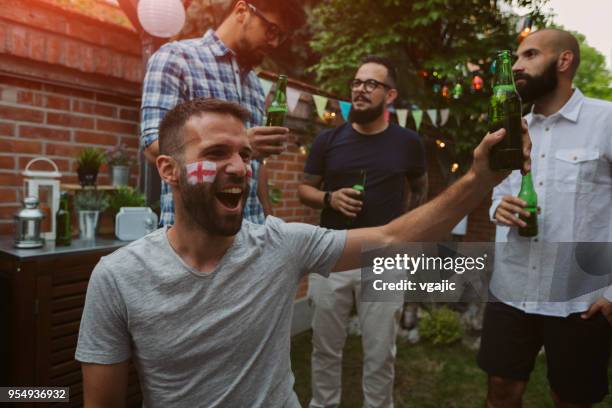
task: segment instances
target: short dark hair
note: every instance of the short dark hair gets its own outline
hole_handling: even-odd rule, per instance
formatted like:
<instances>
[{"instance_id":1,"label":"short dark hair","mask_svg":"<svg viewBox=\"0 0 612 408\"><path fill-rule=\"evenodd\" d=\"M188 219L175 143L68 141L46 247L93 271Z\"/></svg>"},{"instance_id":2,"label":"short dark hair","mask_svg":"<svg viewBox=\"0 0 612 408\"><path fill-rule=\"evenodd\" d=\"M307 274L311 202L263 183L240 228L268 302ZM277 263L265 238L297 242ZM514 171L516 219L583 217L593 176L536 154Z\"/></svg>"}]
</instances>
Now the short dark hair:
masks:
<instances>
[{"instance_id":1,"label":"short dark hair","mask_svg":"<svg viewBox=\"0 0 612 408\"><path fill-rule=\"evenodd\" d=\"M185 102L179 103L165 115L159 126L159 150L160 154L172 156L179 159L183 152L183 130L184 126L191 117L198 116L207 113L228 114L244 122L251 118L251 114L244 108L236 103L221 100L212 98L197 98Z\"/></svg>"},{"instance_id":2,"label":"short dark hair","mask_svg":"<svg viewBox=\"0 0 612 408\"><path fill-rule=\"evenodd\" d=\"M397 84L397 73L395 67L389 59L385 57L374 55L368 55L363 57L361 61L361 65L369 63L375 63L384 66L387 70L387 77L388 83L391 87L396 88Z\"/></svg>"},{"instance_id":3,"label":"short dark hair","mask_svg":"<svg viewBox=\"0 0 612 408\"><path fill-rule=\"evenodd\" d=\"M251 4L261 11L268 12L275 12L279 14L283 21L286 21L286 26L294 30L304 25L306 21L306 15L300 1L296 0L242 0L247 3ZM235 6L240 0L233 0L225 18L229 17Z\"/></svg>"}]
</instances>

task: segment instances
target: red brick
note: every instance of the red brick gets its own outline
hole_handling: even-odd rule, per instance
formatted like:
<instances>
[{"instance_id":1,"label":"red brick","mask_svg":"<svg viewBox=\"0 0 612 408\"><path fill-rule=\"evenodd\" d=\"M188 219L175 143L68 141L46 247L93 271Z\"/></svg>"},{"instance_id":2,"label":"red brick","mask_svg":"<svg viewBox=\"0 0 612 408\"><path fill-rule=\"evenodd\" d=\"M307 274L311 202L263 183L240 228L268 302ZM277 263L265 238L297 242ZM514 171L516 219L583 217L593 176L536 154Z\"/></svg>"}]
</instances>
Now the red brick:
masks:
<instances>
[{"instance_id":1,"label":"red brick","mask_svg":"<svg viewBox=\"0 0 612 408\"><path fill-rule=\"evenodd\" d=\"M278 172L274 173L274 179L279 180L296 180L296 174L292 173L284 172Z\"/></svg>"},{"instance_id":2,"label":"red brick","mask_svg":"<svg viewBox=\"0 0 612 408\"><path fill-rule=\"evenodd\" d=\"M123 58L124 66L123 70L124 74L123 78L129 81L136 82L140 82L143 76L142 69L142 63L140 58Z\"/></svg>"},{"instance_id":3,"label":"red brick","mask_svg":"<svg viewBox=\"0 0 612 408\"><path fill-rule=\"evenodd\" d=\"M19 78L8 76L0 75L0 83L10 86L33 89L42 90L42 84L38 82L35 82Z\"/></svg>"},{"instance_id":4,"label":"red brick","mask_svg":"<svg viewBox=\"0 0 612 408\"><path fill-rule=\"evenodd\" d=\"M47 108L59 110L63 110L67 111L70 110L70 100L66 98L57 96L46 96L45 101L45 105Z\"/></svg>"},{"instance_id":5,"label":"red brick","mask_svg":"<svg viewBox=\"0 0 612 408\"><path fill-rule=\"evenodd\" d=\"M137 149L139 148L140 144L139 138L137 137L121 137L120 143L121 143L125 144L128 148Z\"/></svg>"},{"instance_id":6,"label":"red brick","mask_svg":"<svg viewBox=\"0 0 612 408\"><path fill-rule=\"evenodd\" d=\"M25 126L23 125L19 127L19 133L20 137L38 139L58 141L70 141L70 131L62 129L58 129L46 127L41 127Z\"/></svg>"},{"instance_id":7,"label":"red brick","mask_svg":"<svg viewBox=\"0 0 612 408\"><path fill-rule=\"evenodd\" d=\"M102 104L96 104L91 102L79 100L75 100L72 104L72 110L77 112L100 115L100 116L117 117L117 109L113 106Z\"/></svg>"},{"instance_id":8,"label":"red brick","mask_svg":"<svg viewBox=\"0 0 612 408\"><path fill-rule=\"evenodd\" d=\"M96 144L105 145L117 145L117 137L110 134L80 131L75 131L74 138L75 142L80 143Z\"/></svg>"},{"instance_id":9,"label":"red brick","mask_svg":"<svg viewBox=\"0 0 612 408\"><path fill-rule=\"evenodd\" d=\"M0 169L11 169L11 170L15 168L15 158L11 156L0 156Z\"/></svg>"},{"instance_id":10,"label":"red brick","mask_svg":"<svg viewBox=\"0 0 612 408\"><path fill-rule=\"evenodd\" d=\"M23 176L19 174L1 173L0 174L0 185L3 186L15 186L19 187L23 186Z\"/></svg>"},{"instance_id":11,"label":"red brick","mask_svg":"<svg viewBox=\"0 0 612 408\"><path fill-rule=\"evenodd\" d=\"M6 153L7 152L17 153L36 154L42 154L42 143L38 142L28 141L23 141L16 139L0 139L0 152Z\"/></svg>"},{"instance_id":12,"label":"red brick","mask_svg":"<svg viewBox=\"0 0 612 408\"><path fill-rule=\"evenodd\" d=\"M36 31L30 30L30 36L29 40L30 46L30 58L39 61L46 61L46 35Z\"/></svg>"},{"instance_id":13,"label":"red brick","mask_svg":"<svg viewBox=\"0 0 612 408\"><path fill-rule=\"evenodd\" d=\"M139 101L132 99L124 97L114 95L102 94L96 94L96 101L108 103L116 105L121 105L126 107L135 108L139 107Z\"/></svg>"},{"instance_id":14,"label":"red brick","mask_svg":"<svg viewBox=\"0 0 612 408\"><path fill-rule=\"evenodd\" d=\"M43 96L37 93L30 91L19 91L17 94L17 103L40 107L44 106L43 105Z\"/></svg>"},{"instance_id":15,"label":"red brick","mask_svg":"<svg viewBox=\"0 0 612 408\"><path fill-rule=\"evenodd\" d=\"M17 205L10 205L6 206L0 206L0 219L5 220L13 220L13 219L15 215L21 208L21 206Z\"/></svg>"},{"instance_id":16,"label":"red brick","mask_svg":"<svg viewBox=\"0 0 612 408\"><path fill-rule=\"evenodd\" d=\"M93 129L94 126L94 122L93 118L68 114L66 113L52 113L50 111L47 115L47 123L52 125L56 125L69 127Z\"/></svg>"},{"instance_id":17,"label":"red brick","mask_svg":"<svg viewBox=\"0 0 612 408\"><path fill-rule=\"evenodd\" d=\"M7 27L5 24L0 24L0 53L4 53L6 50Z\"/></svg>"},{"instance_id":18,"label":"red brick","mask_svg":"<svg viewBox=\"0 0 612 408\"><path fill-rule=\"evenodd\" d=\"M282 218L282 217L286 217L294 215L293 214L293 210L291 209L280 209L274 208L273 211L274 216Z\"/></svg>"},{"instance_id":19,"label":"red brick","mask_svg":"<svg viewBox=\"0 0 612 408\"><path fill-rule=\"evenodd\" d=\"M135 122L138 122L140 119L138 110L126 109L121 109L120 116L121 119L127 120Z\"/></svg>"},{"instance_id":20,"label":"red brick","mask_svg":"<svg viewBox=\"0 0 612 408\"><path fill-rule=\"evenodd\" d=\"M49 84L45 84L43 89L49 92L70 96L73 96L90 99L93 99L95 94L89 91L85 91L81 89L61 86Z\"/></svg>"},{"instance_id":21,"label":"red brick","mask_svg":"<svg viewBox=\"0 0 612 408\"><path fill-rule=\"evenodd\" d=\"M11 123L0 123L0 136L14 136L15 132L15 125Z\"/></svg>"},{"instance_id":22,"label":"red brick","mask_svg":"<svg viewBox=\"0 0 612 408\"><path fill-rule=\"evenodd\" d=\"M47 143L45 149L45 154L49 156L74 157L78 156L78 155L84 147L76 146L73 144L65 144Z\"/></svg>"},{"instance_id":23,"label":"red brick","mask_svg":"<svg viewBox=\"0 0 612 408\"><path fill-rule=\"evenodd\" d=\"M304 166L305 165L296 163L297 164L288 163L285 165L285 169L289 171L294 171L299 173L302 174L304 169Z\"/></svg>"},{"instance_id":24,"label":"red brick","mask_svg":"<svg viewBox=\"0 0 612 408\"><path fill-rule=\"evenodd\" d=\"M94 48L90 46L83 46L83 70L86 72L95 72L95 62L99 56L93 56L97 53L94 52Z\"/></svg>"},{"instance_id":25,"label":"red brick","mask_svg":"<svg viewBox=\"0 0 612 408\"><path fill-rule=\"evenodd\" d=\"M266 168L269 170L285 170L285 164L281 162L276 160L272 161L273 160L267 160L266 163Z\"/></svg>"},{"instance_id":26,"label":"red brick","mask_svg":"<svg viewBox=\"0 0 612 408\"><path fill-rule=\"evenodd\" d=\"M138 132L138 128L136 124L132 123L115 121L99 119L96 119L96 129L98 130L128 134L136 135Z\"/></svg>"},{"instance_id":27,"label":"red brick","mask_svg":"<svg viewBox=\"0 0 612 408\"><path fill-rule=\"evenodd\" d=\"M15 26L10 26L8 32L7 51L11 54L16 55L22 57L28 57L29 52L28 47L28 34L27 30L23 27Z\"/></svg>"},{"instance_id":28,"label":"red brick","mask_svg":"<svg viewBox=\"0 0 612 408\"><path fill-rule=\"evenodd\" d=\"M15 234L15 226L14 222L0 222L0 234L3 235L7 235L14 236Z\"/></svg>"},{"instance_id":29,"label":"red brick","mask_svg":"<svg viewBox=\"0 0 612 408\"><path fill-rule=\"evenodd\" d=\"M70 160L54 158L50 160L52 160L57 166L60 172L71 172L71 167ZM26 165L36 156L20 156L18 163L18 168L21 170L25 169ZM39 163L33 164L34 169L45 170L52 170L52 166L47 163L40 163L40 167L38 167Z\"/></svg>"},{"instance_id":30,"label":"red brick","mask_svg":"<svg viewBox=\"0 0 612 408\"><path fill-rule=\"evenodd\" d=\"M109 75L112 73L111 60L112 62L111 52L105 49L96 49L96 57L95 72L99 74L111 76Z\"/></svg>"},{"instance_id":31,"label":"red brick","mask_svg":"<svg viewBox=\"0 0 612 408\"><path fill-rule=\"evenodd\" d=\"M51 64L59 64L63 63L64 57L64 51L65 45L63 39L57 36L50 35L47 38L47 52L46 61Z\"/></svg>"},{"instance_id":32,"label":"red brick","mask_svg":"<svg viewBox=\"0 0 612 408\"><path fill-rule=\"evenodd\" d=\"M83 58L82 45L75 41L66 41L65 58L65 63L68 67L80 70L82 70L82 62Z\"/></svg>"},{"instance_id":33,"label":"red brick","mask_svg":"<svg viewBox=\"0 0 612 408\"><path fill-rule=\"evenodd\" d=\"M114 54L112 57L112 76L119 78L123 77L124 70L123 72L122 56L118 54Z\"/></svg>"},{"instance_id":34,"label":"red brick","mask_svg":"<svg viewBox=\"0 0 612 408\"><path fill-rule=\"evenodd\" d=\"M0 118L21 121L35 122L42 123L44 120L44 113L43 111L21 108L0 105Z\"/></svg>"}]
</instances>

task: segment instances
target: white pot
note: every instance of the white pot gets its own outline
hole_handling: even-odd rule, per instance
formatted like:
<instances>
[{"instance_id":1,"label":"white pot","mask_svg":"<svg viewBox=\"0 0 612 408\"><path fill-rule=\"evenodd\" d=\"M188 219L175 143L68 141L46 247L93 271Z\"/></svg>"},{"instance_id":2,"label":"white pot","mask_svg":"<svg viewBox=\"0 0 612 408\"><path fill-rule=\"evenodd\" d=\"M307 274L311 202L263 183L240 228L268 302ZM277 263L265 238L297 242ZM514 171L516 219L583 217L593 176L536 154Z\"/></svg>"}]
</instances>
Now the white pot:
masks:
<instances>
[{"instance_id":1,"label":"white pot","mask_svg":"<svg viewBox=\"0 0 612 408\"><path fill-rule=\"evenodd\" d=\"M79 219L79 224L80 238L83 240L91 240L95 239L100 211L88 211L82 210L78 211Z\"/></svg>"},{"instance_id":2,"label":"white pot","mask_svg":"<svg viewBox=\"0 0 612 408\"><path fill-rule=\"evenodd\" d=\"M127 186L129 179L129 174L130 166L110 166L110 175L112 186L118 187L119 186Z\"/></svg>"}]
</instances>

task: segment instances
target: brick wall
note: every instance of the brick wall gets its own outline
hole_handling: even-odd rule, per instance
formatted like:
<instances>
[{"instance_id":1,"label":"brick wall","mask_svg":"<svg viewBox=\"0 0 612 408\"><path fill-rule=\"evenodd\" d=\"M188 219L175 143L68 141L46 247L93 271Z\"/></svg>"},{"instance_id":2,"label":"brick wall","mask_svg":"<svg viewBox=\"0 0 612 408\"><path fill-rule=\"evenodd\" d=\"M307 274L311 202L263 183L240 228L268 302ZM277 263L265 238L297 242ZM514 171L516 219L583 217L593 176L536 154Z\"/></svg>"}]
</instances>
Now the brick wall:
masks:
<instances>
[{"instance_id":1,"label":"brick wall","mask_svg":"<svg viewBox=\"0 0 612 408\"><path fill-rule=\"evenodd\" d=\"M132 156L136 158L138 150L138 105L134 104L133 100L33 81L0 76L0 233L12 233L12 217L21 206L23 179L21 173L32 158L42 155L51 159L56 163L63 175L61 181L67 183L77 183L75 156L86 146L105 148L122 142L128 146ZM109 184L107 169L103 165L99 177L99 184ZM131 182L136 185L138 168L135 164L132 170Z\"/></svg>"}]
</instances>

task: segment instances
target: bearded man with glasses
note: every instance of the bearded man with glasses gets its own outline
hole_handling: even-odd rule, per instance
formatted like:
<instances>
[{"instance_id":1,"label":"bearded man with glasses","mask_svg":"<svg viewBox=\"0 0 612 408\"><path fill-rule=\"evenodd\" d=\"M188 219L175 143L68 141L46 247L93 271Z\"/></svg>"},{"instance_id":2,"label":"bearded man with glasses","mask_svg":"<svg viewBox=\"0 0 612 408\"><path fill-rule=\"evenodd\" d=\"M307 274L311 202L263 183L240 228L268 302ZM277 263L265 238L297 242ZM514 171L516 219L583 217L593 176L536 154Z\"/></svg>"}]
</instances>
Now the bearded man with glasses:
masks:
<instances>
[{"instance_id":1,"label":"bearded man with glasses","mask_svg":"<svg viewBox=\"0 0 612 408\"><path fill-rule=\"evenodd\" d=\"M310 207L322 209L321 226L336 230L381 226L421 204L426 197L427 179L424 147L418 134L387 121L384 114L385 106L391 104L397 97L395 69L387 59L375 56L365 57L350 84L352 100L349 122L320 134L315 140L305 167L305 178L299 189L300 200ZM326 280L310 274L309 296L314 306L313 328L312 379L312 397L310 408L340 406L341 386L342 351L346 338L346 328L354 299L361 326L364 356L363 379L364 407L393 407L395 343L403 302L360 302L361 269L353 269L333 274ZM356 184L364 186L363 193L351 187Z\"/></svg>"},{"instance_id":2,"label":"bearded man with glasses","mask_svg":"<svg viewBox=\"0 0 612 408\"><path fill-rule=\"evenodd\" d=\"M141 142L147 160L154 165L159 154L158 131L159 125L166 113L179 103L198 98L213 98L238 103L249 111L251 117L247 123L249 140L254 150L252 165L253 175L250 186L250 194L245 209L244 218L261 225L269 213L269 207L265 169L259 161L269 155L283 153L288 131L286 127L263 127L265 111L265 95L256 74L252 68L260 64L265 56L284 42L289 37L289 28L296 29L305 23L305 14L298 0L235 0L224 20L216 30L208 30L203 37L168 43L158 50L150 59L143 87L141 114ZM170 225L174 223L174 203L170 187L162 181L160 202L161 212L160 225Z\"/></svg>"}]
</instances>

